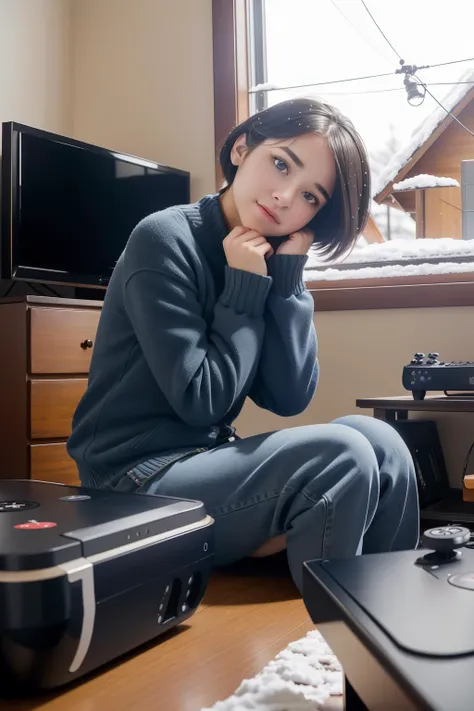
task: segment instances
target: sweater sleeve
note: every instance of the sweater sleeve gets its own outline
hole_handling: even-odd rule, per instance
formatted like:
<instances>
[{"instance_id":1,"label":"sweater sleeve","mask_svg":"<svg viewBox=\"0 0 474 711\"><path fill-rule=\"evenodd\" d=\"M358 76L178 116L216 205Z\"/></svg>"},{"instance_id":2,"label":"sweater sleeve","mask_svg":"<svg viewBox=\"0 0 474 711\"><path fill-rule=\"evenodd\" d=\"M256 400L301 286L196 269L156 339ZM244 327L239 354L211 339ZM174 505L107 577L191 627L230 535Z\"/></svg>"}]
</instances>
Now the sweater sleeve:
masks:
<instances>
[{"instance_id":1,"label":"sweater sleeve","mask_svg":"<svg viewBox=\"0 0 474 711\"><path fill-rule=\"evenodd\" d=\"M303 269L307 259L306 255L275 255L269 259L269 271L273 280L272 287L267 299L265 313L265 331L258 371L249 394L250 398L259 406L281 416L292 416L302 413L312 400L317 386L319 371L317 352L317 337L313 321L314 303L303 282Z\"/></svg>"},{"instance_id":2,"label":"sweater sleeve","mask_svg":"<svg viewBox=\"0 0 474 711\"><path fill-rule=\"evenodd\" d=\"M125 268L124 298L125 308L147 363L158 385L179 417L191 426L204 426L221 421L237 399L248 388L256 370L264 332L263 312L266 299L272 283L271 278L226 267L224 288L215 306L211 324L204 317L198 295L196 268L186 251L187 247L165 230L156 228L153 224L145 223L137 227L128 246Z\"/></svg>"}]
</instances>

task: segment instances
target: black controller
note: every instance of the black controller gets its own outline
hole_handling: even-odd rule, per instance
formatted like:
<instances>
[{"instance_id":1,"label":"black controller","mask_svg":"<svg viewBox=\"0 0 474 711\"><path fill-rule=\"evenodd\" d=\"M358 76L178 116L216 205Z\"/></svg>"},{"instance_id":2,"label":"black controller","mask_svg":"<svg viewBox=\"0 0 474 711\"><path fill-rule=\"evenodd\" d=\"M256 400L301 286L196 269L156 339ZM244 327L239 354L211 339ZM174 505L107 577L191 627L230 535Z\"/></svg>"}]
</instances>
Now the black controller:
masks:
<instances>
[{"instance_id":1,"label":"black controller","mask_svg":"<svg viewBox=\"0 0 474 711\"><path fill-rule=\"evenodd\" d=\"M416 563L422 565L437 566L453 562L459 560L463 553L459 550L469 544L471 536L470 530L464 527L456 525L447 525L426 530L422 535L421 543L423 547L432 551L417 559Z\"/></svg>"},{"instance_id":2,"label":"black controller","mask_svg":"<svg viewBox=\"0 0 474 711\"><path fill-rule=\"evenodd\" d=\"M427 391L452 391L473 392L474 397L474 361L454 361L446 362L438 359L440 353L432 352L426 358L424 353L416 353L410 362L403 367L402 382L405 389L411 391L415 400L423 400Z\"/></svg>"}]
</instances>

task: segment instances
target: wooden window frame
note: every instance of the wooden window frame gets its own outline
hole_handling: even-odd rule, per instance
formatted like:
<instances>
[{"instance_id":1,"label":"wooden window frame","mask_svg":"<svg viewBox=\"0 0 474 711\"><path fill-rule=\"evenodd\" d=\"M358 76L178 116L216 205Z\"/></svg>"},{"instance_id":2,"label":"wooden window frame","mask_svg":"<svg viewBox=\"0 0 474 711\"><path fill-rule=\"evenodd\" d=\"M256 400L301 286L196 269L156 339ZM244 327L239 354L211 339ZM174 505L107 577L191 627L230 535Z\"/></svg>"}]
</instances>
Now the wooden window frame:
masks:
<instances>
[{"instance_id":1,"label":"wooden window frame","mask_svg":"<svg viewBox=\"0 0 474 711\"><path fill-rule=\"evenodd\" d=\"M474 306L474 272L464 273L381 278L307 282L306 286L313 297L316 311L435 307ZM249 85L246 0L212 0L214 92L215 154L216 162L216 190L221 183L221 174L218 164L219 149L226 136L234 126L249 117Z\"/></svg>"}]
</instances>

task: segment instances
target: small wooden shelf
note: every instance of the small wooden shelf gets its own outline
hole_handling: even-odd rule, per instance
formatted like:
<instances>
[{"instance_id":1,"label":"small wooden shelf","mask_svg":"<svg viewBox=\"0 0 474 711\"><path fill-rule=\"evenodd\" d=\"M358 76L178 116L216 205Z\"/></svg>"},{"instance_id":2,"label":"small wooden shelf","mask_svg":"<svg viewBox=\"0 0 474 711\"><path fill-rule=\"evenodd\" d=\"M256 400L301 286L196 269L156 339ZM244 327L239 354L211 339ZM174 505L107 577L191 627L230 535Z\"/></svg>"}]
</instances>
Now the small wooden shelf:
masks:
<instances>
[{"instance_id":1,"label":"small wooden shelf","mask_svg":"<svg viewBox=\"0 0 474 711\"><path fill-rule=\"evenodd\" d=\"M471 396L427 394L424 400L414 400L411 394L391 397L361 398L356 400L357 407L365 409L372 409L375 418L394 423L398 420L407 420L409 412L474 413L474 392ZM448 489L447 495L440 501L422 508L420 513L422 528L426 529L433 525L460 524L474 530L474 503L464 502L462 496L462 489Z\"/></svg>"},{"instance_id":2,"label":"small wooden shelf","mask_svg":"<svg viewBox=\"0 0 474 711\"><path fill-rule=\"evenodd\" d=\"M426 395L425 400L414 400L412 395L407 395L391 397L363 398L356 399L356 406L360 408L369 409L373 409L375 417L386 420L401 419L406 419L409 411L428 412L445 412L474 413L474 391L472 396L466 396Z\"/></svg>"},{"instance_id":3,"label":"small wooden shelf","mask_svg":"<svg viewBox=\"0 0 474 711\"><path fill-rule=\"evenodd\" d=\"M474 503L463 501L461 489L451 489L450 494L445 498L439 502L421 510L421 521L425 529L431 523L435 524L438 523L444 525L453 523L463 525L474 530Z\"/></svg>"}]
</instances>

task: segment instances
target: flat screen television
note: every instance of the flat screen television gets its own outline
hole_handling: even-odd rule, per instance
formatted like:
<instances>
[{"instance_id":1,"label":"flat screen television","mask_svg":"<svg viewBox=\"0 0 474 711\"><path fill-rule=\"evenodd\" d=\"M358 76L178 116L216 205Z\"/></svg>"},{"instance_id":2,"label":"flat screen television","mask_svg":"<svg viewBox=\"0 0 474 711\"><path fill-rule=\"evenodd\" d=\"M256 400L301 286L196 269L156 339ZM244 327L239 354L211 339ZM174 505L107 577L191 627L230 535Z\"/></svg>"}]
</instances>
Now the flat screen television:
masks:
<instances>
[{"instance_id":1,"label":"flat screen television","mask_svg":"<svg viewBox=\"0 0 474 711\"><path fill-rule=\"evenodd\" d=\"M13 122L6 122L2 124L0 274L3 279L106 289L115 265L133 229L144 216L173 205L189 203L190 197L190 173L133 156L120 153Z\"/></svg>"}]
</instances>

